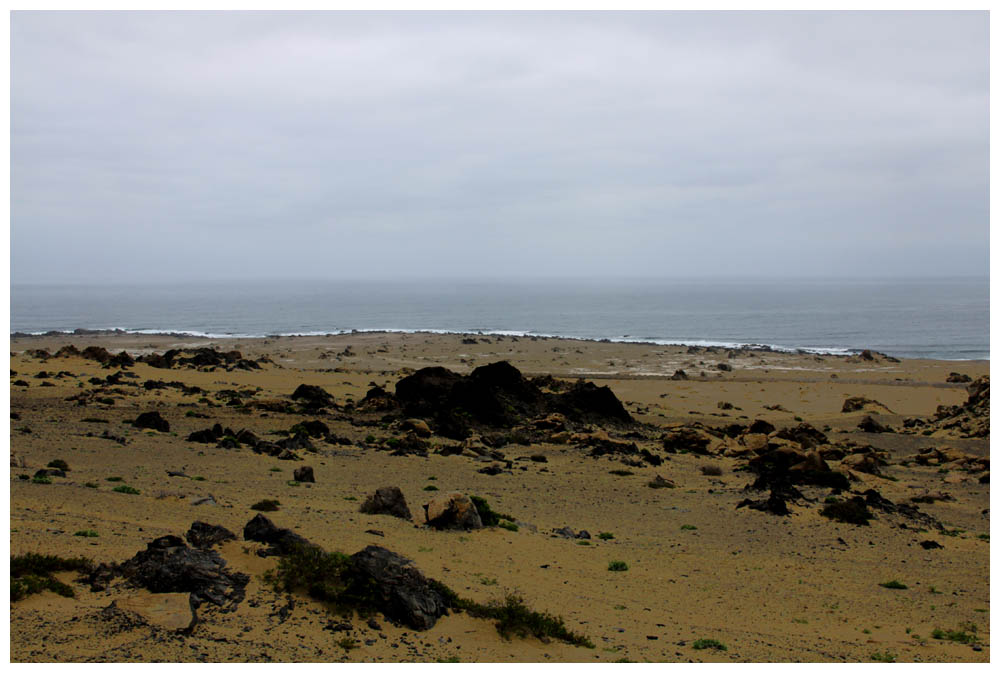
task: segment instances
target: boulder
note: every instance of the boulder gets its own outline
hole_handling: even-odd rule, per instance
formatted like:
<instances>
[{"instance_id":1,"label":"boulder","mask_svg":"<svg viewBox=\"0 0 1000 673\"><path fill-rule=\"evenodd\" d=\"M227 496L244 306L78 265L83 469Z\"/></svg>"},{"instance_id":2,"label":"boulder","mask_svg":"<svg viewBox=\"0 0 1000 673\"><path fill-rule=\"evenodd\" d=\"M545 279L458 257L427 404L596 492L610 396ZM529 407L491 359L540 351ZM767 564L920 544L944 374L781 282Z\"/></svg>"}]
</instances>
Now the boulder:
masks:
<instances>
[{"instance_id":1,"label":"boulder","mask_svg":"<svg viewBox=\"0 0 1000 673\"><path fill-rule=\"evenodd\" d=\"M870 415L866 415L857 426L860 431L870 433L881 433L892 432L891 429L874 420Z\"/></svg>"},{"instance_id":2,"label":"boulder","mask_svg":"<svg viewBox=\"0 0 1000 673\"><path fill-rule=\"evenodd\" d=\"M397 487L379 487L375 493L369 496L360 508L360 513L373 514L385 514L412 521L412 516L401 490Z\"/></svg>"},{"instance_id":3,"label":"boulder","mask_svg":"<svg viewBox=\"0 0 1000 673\"><path fill-rule=\"evenodd\" d=\"M480 515L472 500L465 494L457 492L453 492L436 496L428 504L424 505L426 524L437 529L458 529L463 530L478 529L483 527Z\"/></svg>"},{"instance_id":4,"label":"boulder","mask_svg":"<svg viewBox=\"0 0 1000 673\"><path fill-rule=\"evenodd\" d=\"M293 473L293 477L295 481L306 483L315 483L314 472L312 466L301 466L303 467L296 468Z\"/></svg>"},{"instance_id":5,"label":"boulder","mask_svg":"<svg viewBox=\"0 0 1000 673\"><path fill-rule=\"evenodd\" d=\"M134 427L142 429L152 429L161 432L169 432L170 427L169 422L164 419L157 410L140 414L133 423Z\"/></svg>"},{"instance_id":6,"label":"boulder","mask_svg":"<svg viewBox=\"0 0 1000 673\"><path fill-rule=\"evenodd\" d=\"M427 580L419 570L412 566L412 561L382 547L371 545L351 556L352 575L358 585L369 587L371 601L389 620L401 626L421 631L431 628L440 616L448 614L449 601L440 584Z\"/></svg>"},{"instance_id":7,"label":"boulder","mask_svg":"<svg viewBox=\"0 0 1000 673\"><path fill-rule=\"evenodd\" d=\"M214 551L188 547L181 538L169 534L148 543L147 548L116 568L115 573L125 577L131 584L145 588L154 593L190 593L192 602L196 606L205 601L233 610L243 599L249 578L246 574L225 570L226 562Z\"/></svg>"},{"instance_id":8,"label":"boulder","mask_svg":"<svg viewBox=\"0 0 1000 673\"><path fill-rule=\"evenodd\" d=\"M300 535L286 528L279 528L262 514L258 514L245 525L243 533L246 540L260 542L270 545L269 549L258 552L260 556L279 555L286 554L300 547L314 547L317 546Z\"/></svg>"},{"instance_id":9,"label":"boulder","mask_svg":"<svg viewBox=\"0 0 1000 673\"><path fill-rule=\"evenodd\" d=\"M236 540L236 535L224 527L205 523L200 521L194 521L185 535L185 537L192 546L201 549L207 549L228 540Z\"/></svg>"},{"instance_id":10,"label":"boulder","mask_svg":"<svg viewBox=\"0 0 1000 673\"><path fill-rule=\"evenodd\" d=\"M335 402L333 396L320 387L306 384L300 384L291 395L291 399L310 409L321 409L327 407L334 406Z\"/></svg>"},{"instance_id":11,"label":"boulder","mask_svg":"<svg viewBox=\"0 0 1000 673\"><path fill-rule=\"evenodd\" d=\"M405 431L411 431L419 437L424 438L430 437L432 433L431 429L427 422L421 419L410 418L403 421L400 428Z\"/></svg>"},{"instance_id":12,"label":"boulder","mask_svg":"<svg viewBox=\"0 0 1000 673\"><path fill-rule=\"evenodd\" d=\"M950 372L945 382L952 383L968 383L972 381L971 377L967 375L954 372Z\"/></svg>"}]
</instances>

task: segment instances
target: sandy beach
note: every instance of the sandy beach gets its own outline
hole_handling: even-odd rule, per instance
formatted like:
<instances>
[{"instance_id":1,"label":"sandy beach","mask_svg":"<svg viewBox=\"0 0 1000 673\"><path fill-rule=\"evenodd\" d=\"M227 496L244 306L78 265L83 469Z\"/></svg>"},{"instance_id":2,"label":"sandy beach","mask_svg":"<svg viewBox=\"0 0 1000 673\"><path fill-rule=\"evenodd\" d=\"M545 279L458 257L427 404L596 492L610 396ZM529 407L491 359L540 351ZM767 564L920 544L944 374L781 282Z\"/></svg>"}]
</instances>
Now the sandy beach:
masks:
<instances>
[{"instance_id":1,"label":"sandy beach","mask_svg":"<svg viewBox=\"0 0 1000 673\"><path fill-rule=\"evenodd\" d=\"M93 590L69 571L56 575L75 589L71 598L44 591L11 603L12 662L142 661L567 662L870 662L987 662L989 655L989 510L988 361L897 360L877 353L843 356L484 335L365 333L334 336L228 340L156 335L64 335L11 338L10 555L41 553L121 565L163 535L184 536L195 520L224 527L237 537L213 547L231 569L249 577L243 600L226 608L203 602L180 629L174 592L157 594L119 576ZM243 535L260 499L281 501L266 517L326 550L352 554L376 544L411 560L421 573L482 604L516 593L530 609L559 616L593 648L549 638L501 636L491 620L452 610L423 631L379 615L342 617L305 594L278 591L263 578L279 561ZM632 420L606 423L551 410L502 425L473 422L465 437L456 437L428 400L418 428L395 384L425 367L443 367L465 377L481 366L504 361L520 372L531 395L556 405L579 378L609 388ZM444 531L424 524L424 504L450 491L485 498L494 510L510 516L516 526ZM191 441L190 435L219 426L276 444L296 436L292 426L317 419L327 430L277 456L244 441ZM361 504L381 487L399 487L414 518L360 513ZM823 515L826 506L855 499L865 502L872 518L862 526ZM131 364L56 353L67 345L128 353ZM219 365L179 362L204 347L240 355ZM333 398L326 404L291 399L298 386L317 386ZM985 378L986 416L963 406ZM132 424L151 411L170 425L159 430ZM185 351L167 366L141 359L173 349ZM65 475L34 476L56 460L66 461ZM293 471L311 466L316 482L296 481ZM388 394L383 405L369 392L380 388Z\"/></svg>"}]
</instances>

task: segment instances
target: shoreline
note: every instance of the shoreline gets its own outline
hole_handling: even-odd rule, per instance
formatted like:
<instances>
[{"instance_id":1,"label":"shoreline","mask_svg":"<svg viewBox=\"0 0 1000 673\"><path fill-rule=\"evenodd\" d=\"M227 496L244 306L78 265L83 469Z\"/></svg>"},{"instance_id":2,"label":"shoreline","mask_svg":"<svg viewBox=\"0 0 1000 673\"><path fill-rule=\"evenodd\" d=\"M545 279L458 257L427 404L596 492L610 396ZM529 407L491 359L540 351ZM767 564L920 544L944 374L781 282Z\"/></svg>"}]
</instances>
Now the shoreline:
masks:
<instances>
[{"instance_id":1,"label":"shoreline","mask_svg":"<svg viewBox=\"0 0 1000 673\"><path fill-rule=\"evenodd\" d=\"M703 339L686 341L678 340L633 338L628 336L599 338L537 333L514 330L484 330L468 331L435 329L367 328L346 330L255 334L239 334L209 333L190 330L155 330L112 328L104 329L77 328L73 330L52 330L33 332L14 331L9 334L12 345L15 340L68 337L164 337L178 339L202 339L208 342L231 340L238 341L252 340L259 341L282 338L331 338L365 335L394 335L478 337L499 337L536 340L552 340L587 343L664 347L695 348L708 352L746 352L845 358L855 357L867 352L888 360L959 362L968 363L990 362L989 358L973 358L911 357L895 355L866 348L793 346L745 342L729 342Z\"/></svg>"}]
</instances>

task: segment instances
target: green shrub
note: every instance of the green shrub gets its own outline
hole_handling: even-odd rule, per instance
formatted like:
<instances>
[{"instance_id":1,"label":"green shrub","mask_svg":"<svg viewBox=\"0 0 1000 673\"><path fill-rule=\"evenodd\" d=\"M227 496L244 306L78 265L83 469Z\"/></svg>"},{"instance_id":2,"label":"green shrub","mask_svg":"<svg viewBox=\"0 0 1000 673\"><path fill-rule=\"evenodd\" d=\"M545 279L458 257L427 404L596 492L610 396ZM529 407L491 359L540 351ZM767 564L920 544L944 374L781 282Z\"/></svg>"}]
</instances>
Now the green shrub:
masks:
<instances>
[{"instance_id":1,"label":"green shrub","mask_svg":"<svg viewBox=\"0 0 1000 673\"><path fill-rule=\"evenodd\" d=\"M106 481L111 482L119 482L123 481L123 478L119 476L111 476L113 477L108 477L107 476Z\"/></svg>"},{"instance_id":2,"label":"green shrub","mask_svg":"<svg viewBox=\"0 0 1000 673\"><path fill-rule=\"evenodd\" d=\"M280 502L275 499L264 499L250 506L250 509L260 511L277 511L280 506Z\"/></svg>"},{"instance_id":3,"label":"green shrub","mask_svg":"<svg viewBox=\"0 0 1000 673\"><path fill-rule=\"evenodd\" d=\"M74 593L72 587L52 577L51 573L66 571L90 572L93 566L89 560L84 558L65 558L56 556L30 553L18 556L12 556L10 560L10 587L11 603L33 594L48 590L67 597L72 597Z\"/></svg>"},{"instance_id":4,"label":"green shrub","mask_svg":"<svg viewBox=\"0 0 1000 673\"><path fill-rule=\"evenodd\" d=\"M688 524L684 524L679 528L682 530L697 530L697 527L693 525Z\"/></svg>"},{"instance_id":5,"label":"green shrub","mask_svg":"<svg viewBox=\"0 0 1000 673\"><path fill-rule=\"evenodd\" d=\"M968 633L965 629L959 630L943 630L936 627L931 634L932 638L939 640L944 640L966 644L974 644L978 639L975 633Z\"/></svg>"},{"instance_id":6,"label":"green shrub","mask_svg":"<svg viewBox=\"0 0 1000 673\"><path fill-rule=\"evenodd\" d=\"M498 527L505 529L512 532L517 532L519 529L518 525L509 521L501 521L498 523Z\"/></svg>"},{"instance_id":7,"label":"green shrub","mask_svg":"<svg viewBox=\"0 0 1000 673\"><path fill-rule=\"evenodd\" d=\"M48 477L44 476L34 476L31 481L35 484L51 484L52 480Z\"/></svg>"},{"instance_id":8,"label":"green shrub","mask_svg":"<svg viewBox=\"0 0 1000 673\"><path fill-rule=\"evenodd\" d=\"M609 562L608 567L608 571L618 572L627 571L629 567L626 562L617 560Z\"/></svg>"},{"instance_id":9,"label":"green shrub","mask_svg":"<svg viewBox=\"0 0 1000 673\"><path fill-rule=\"evenodd\" d=\"M887 582L878 584L883 587L891 589L904 590L908 588L906 585L896 580L892 580Z\"/></svg>"},{"instance_id":10,"label":"green shrub","mask_svg":"<svg viewBox=\"0 0 1000 673\"><path fill-rule=\"evenodd\" d=\"M140 492L139 490L127 485L120 485L111 490L115 492L138 495Z\"/></svg>"},{"instance_id":11,"label":"green shrub","mask_svg":"<svg viewBox=\"0 0 1000 673\"><path fill-rule=\"evenodd\" d=\"M692 645L693 649L697 650L712 649L723 651L727 650L727 646L715 639L699 639L694 641Z\"/></svg>"},{"instance_id":12,"label":"green shrub","mask_svg":"<svg viewBox=\"0 0 1000 673\"><path fill-rule=\"evenodd\" d=\"M448 588L435 582L436 588L443 591L453 606L466 611L474 617L496 620L496 627L501 637L508 641L513 634L522 638L533 636L540 639L554 638L573 645L594 649L594 645L588 638L573 633L566 629L563 618L544 612L533 611L524 604L524 599L516 594L508 594L503 601L492 601L485 605L459 598Z\"/></svg>"},{"instance_id":13,"label":"green shrub","mask_svg":"<svg viewBox=\"0 0 1000 673\"><path fill-rule=\"evenodd\" d=\"M98 537L97 531L89 529L85 530L80 530L75 532L74 536L86 537L91 538Z\"/></svg>"},{"instance_id":14,"label":"green shrub","mask_svg":"<svg viewBox=\"0 0 1000 673\"><path fill-rule=\"evenodd\" d=\"M883 652L874 652L871 656L872 661L887 663L892 663L896 662L897 655L893 652L887 650Z\"/></svg>"},{"instance_id":15,"label":"green shrub","mask_svg":"<svg viewBox=\"0 0 1000 673\"><path fill-rule=\"evenodd\" d=\"M427 485L421 490L430 492L431 491L437 491L439 490L437 486L433 485Z\"/></svg>"},{"instance_id":16,"label":"green shrub","mask_svg":"<svg viewBox=\"0 0 1000 673\"><path fill-rule=\"evenodd\" d=\"M86 482L84 485L85 487L95 489L99 487L100 486L96 483L92 482Z\"/></svg>"},{"instance_id":17,"label":"green shrub","mask_svg":"<svg viewBox=\"0 0 1000 673\"><path fill-rule=\"evenodd\" d=\"M484 526L497 526L500 520L514 521L513 517L509 515L495 512L484 498L471 494L470 499L476 508L482 522Z\"/></svg>"},{"instance_id":18,"label":"green shrub","mask_svg":"<svg viewBox=\"0 0 1000 673\"><path fill-rule=\"evenodd\" d=\"M612 533L606 532L600 532L597 537L602 540L609 540L614 539L614 535Z\"/></svg>"}]
</instances>

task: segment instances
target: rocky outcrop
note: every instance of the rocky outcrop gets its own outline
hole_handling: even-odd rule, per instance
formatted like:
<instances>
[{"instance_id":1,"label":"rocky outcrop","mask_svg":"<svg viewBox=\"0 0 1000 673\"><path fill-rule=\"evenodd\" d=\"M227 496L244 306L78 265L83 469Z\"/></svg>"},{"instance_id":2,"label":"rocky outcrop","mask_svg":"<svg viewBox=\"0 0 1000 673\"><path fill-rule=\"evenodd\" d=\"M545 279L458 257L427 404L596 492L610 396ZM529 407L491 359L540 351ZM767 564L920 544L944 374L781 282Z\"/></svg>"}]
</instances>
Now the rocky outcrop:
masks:
<instances>
[{"instance_id":1,"label":"rocky outcrop","mask_svg":"<svg viewBox=\"0 0 1000 673\"><path fill-rule=\"evenodd\" d=\"M382 547L371 545L351 556L352 579L358 585L370 587L369 601L391 621L399 625L422 631L432 628L439 617L447 614L450 600L438 583L430 581L412 565L412 561L396 553Z\"/></svg>"}]
</instances>

